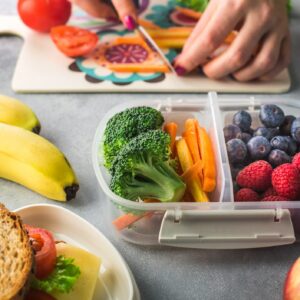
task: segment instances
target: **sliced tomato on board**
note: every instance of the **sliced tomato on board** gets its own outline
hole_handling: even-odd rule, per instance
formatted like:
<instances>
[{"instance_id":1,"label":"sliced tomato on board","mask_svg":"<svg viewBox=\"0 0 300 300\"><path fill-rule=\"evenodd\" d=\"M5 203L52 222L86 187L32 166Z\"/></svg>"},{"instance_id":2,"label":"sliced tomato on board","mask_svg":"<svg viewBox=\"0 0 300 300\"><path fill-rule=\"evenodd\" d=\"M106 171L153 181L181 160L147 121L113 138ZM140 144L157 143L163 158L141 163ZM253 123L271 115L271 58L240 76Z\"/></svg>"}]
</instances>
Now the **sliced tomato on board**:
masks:
<instances>
[{"instance_id":1,"label":"sliced tomato on board","mask_svg":"<svg viewBox=\"0 0 300 300\"><path fill-rule=\"evenodd\" d=\"M35 275L38 279L43 279L48 277L54 269L56 262L56 255L57 257L56 250L55 241L52 234L47 230L27 225L25 225L27 231L31 241L33 249L34 249L35 253L36 270Z\"/></svg>"},{"instance_id":2,"label":"sliced tomato on board","mask_svg":"<svg viewBox=\"0 0 300 300\"><path fill-rule=\"evenodd\" d=\"M66 55L70 57L75 57L87 55L89 53L95 48L98 42L98 36L94 33L87 30L71 26L58 26L51 29L51 37L58 49Z\"/></svg>"},{"instance_id":3,"label":"sliced tomato on board","mask_svg":"<svg viewBox=\"0 0 300 300\"><path fill-rule=\"evenodd\" d=\"M54 297L42 291L34 289L31 288L27 294L26 293L25 300L57 300Z\"/></svg>"}]
</instances>

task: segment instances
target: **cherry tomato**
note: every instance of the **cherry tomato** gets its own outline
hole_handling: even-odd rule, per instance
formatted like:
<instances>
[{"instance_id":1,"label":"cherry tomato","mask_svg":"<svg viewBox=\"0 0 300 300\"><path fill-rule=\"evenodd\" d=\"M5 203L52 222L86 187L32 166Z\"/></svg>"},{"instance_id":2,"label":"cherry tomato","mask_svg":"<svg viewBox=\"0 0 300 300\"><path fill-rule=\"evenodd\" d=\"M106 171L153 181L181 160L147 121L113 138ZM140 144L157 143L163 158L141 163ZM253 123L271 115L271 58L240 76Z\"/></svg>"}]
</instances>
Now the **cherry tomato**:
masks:
<instances>
[{"instance_id":1,"label":"cherry tomato","mask_svg":"<svg viewBox=\"0 0 300 300\"><path fill-rule=\"evenodd\" d=\"M60 25L66 24L71 14L71 3L67 0L18 0L18 11L19 15L24 23L30 28L40 32L49 32L52 27Z\"/></svg>"},{"instance_id":2,"label":"cherry tomato","mask_svg":"<svg viewBox=\"0 0 300 300\"><path fill-rule=\"evenodd\" d=\"M42 291L41 291L34 289L31 288L27 294L26 293L25 300L57 300L54 297Z\"/></svg>"},{"instance_id":3,"label":"cherry tomato","mask_svg":"<svg viewBox=\"0 0 300 300\"><path fill-rule=\"evenodd\" d=\"M84 56L90 52L96 47L98 40L98 36L94 33L87 30L71 26L58 26L51 29L51 37L58 49L66 55L70 57Z\"/></svg>"},{"instance_id":4,"label":"cherry tomato","mask_svg":"<svg viewBox=\"0 0 300 300\"><path fill-rule=\"evenodd\" d=\"M55 241L51 233L47 230L26 225L26 229L28 232L32 245L32 246L35 251L35 255L36 269L35 276L40 279L46 278L50 275L54 268L56 263L56 256L57 256L56 252Z\"/></svg>"}]
</instances>

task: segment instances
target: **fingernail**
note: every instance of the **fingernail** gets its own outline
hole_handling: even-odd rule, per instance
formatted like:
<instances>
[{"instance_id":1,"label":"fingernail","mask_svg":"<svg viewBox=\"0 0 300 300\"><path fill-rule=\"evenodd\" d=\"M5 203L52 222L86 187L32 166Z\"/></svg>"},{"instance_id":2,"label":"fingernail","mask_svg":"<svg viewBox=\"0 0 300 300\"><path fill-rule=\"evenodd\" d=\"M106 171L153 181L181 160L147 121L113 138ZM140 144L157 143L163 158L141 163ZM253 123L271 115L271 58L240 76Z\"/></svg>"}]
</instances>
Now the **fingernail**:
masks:
<instances>
[{"instance_id":1,"label":"fingernail","mask_svg":"<svg viewBox=\"0 0 300 300\"><path fill-rule=\"evenodd\" d=\"M176 66L178 67L175 67L175 70L178 76L184 76L182 75L186 74L186 69L180 66Z\"/></svg>"},{"instance_id":2,"label":"fingernail","mask_svg":"<svg viewBox=\"0 0 300 300\"><path fill-rule=\"evenodd\" d=\"M124 24L128 30L134 30L136 27L136 23L134 19L132 18L134 17L129 16L125 16L123 19Z\"/></svg>"}]
</instances>

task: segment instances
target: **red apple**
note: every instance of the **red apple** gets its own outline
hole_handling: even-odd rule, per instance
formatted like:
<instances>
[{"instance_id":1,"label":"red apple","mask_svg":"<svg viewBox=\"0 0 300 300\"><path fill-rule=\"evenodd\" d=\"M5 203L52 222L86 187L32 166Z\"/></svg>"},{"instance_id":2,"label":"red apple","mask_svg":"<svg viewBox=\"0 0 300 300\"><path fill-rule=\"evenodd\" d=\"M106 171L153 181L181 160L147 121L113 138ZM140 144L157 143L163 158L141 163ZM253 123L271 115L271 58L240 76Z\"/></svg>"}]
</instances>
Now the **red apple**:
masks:
<instances>
[{"instance_id":1,"label":"red apple","mask_svg":"<svg viewBox=\"0 0 300 300\"><path fill-rule=\"evenodd\" d=\"M290 269L288 273L285 281L284 290L284 294L283 299L286 300L300 300L300 258L298 258L294 263Z\"/></svg>"}]
</instances>

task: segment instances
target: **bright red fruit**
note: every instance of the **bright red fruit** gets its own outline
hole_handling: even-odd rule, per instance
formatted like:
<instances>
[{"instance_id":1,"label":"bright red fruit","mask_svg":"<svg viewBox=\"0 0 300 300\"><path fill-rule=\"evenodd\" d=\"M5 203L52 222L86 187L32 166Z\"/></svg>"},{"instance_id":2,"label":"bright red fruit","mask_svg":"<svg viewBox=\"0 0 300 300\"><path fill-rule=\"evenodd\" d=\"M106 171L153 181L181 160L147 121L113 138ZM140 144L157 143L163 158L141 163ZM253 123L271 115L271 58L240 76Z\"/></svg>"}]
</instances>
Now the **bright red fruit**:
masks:
<instances>
[{"instance_id":1,"label":"bright red fruit","mask_svg":"<svg viewBox=\"0 0 300 300\"><path fill-rule=\"evenodd\" d=\"M290 200L286 198L278 195L270 195L268 196L263 198L261 201L288 201Z\"/></svg>"},{"instance_id":2,"label":"bright red fruit","mask_svg":"<svg viewBox=\"0 0 300 300\"><path fill-rule=\"evenodd\" d=\"M255 201L259 201L260 199L259 195L254 191L248 188L241 188L235 195L235 201L238 202L244 202Z\"/></svg>"},{"instance_id":3,"label":"bright red fruit","mask_svg":"<svg viewBox=\"0 0 300 300\"><path fill-rule=\"evenodd\" d=\"M71 3L67 0L18 0L18 12L20 17L25 24L32 29L41 32L49 32L52 27L60 25L66 24L71 14Z\"/></svg>"}]
</instances>

